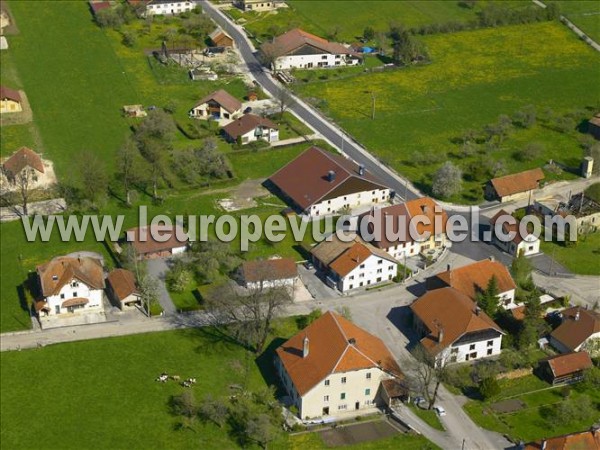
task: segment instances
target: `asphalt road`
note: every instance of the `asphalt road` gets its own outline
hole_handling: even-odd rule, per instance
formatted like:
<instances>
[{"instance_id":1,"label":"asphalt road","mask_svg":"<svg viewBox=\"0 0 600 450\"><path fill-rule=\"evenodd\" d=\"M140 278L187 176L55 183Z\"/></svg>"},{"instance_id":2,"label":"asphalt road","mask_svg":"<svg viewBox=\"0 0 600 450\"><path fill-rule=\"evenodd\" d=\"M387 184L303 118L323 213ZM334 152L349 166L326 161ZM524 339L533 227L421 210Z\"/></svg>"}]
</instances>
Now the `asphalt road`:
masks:
<instances>
[{"instance_id":1,"label":"asphalt road","mask_svg":"<svg viewBox=\"0 0 600 450\"><path fill-rule=\"evenodd\" d=\"M362 147L344 135L342 131L332 125L315 111L299 99L289 109L302 120L341 150L343 141L343 152L357 163L364 164L365 168L404 200L409 200L423 196L408 183L378 161ZM270 73L261 65L241 28L231 23L220 11L207 1L204 0L200 2L205 12L227 32L235 41L242 57L255 80L266 91L275 96L281 85L273 79Z\"/></svg>"}]
</instances>

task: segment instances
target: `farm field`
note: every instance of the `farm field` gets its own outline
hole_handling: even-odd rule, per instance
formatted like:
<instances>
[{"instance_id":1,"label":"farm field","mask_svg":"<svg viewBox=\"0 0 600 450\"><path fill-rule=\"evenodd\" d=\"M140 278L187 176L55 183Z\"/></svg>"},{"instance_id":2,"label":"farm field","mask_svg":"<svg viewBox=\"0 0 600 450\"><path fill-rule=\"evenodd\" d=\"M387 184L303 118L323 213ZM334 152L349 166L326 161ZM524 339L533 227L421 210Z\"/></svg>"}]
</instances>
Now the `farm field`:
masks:
<instances>
[{"instance_id":1,"label":"farm field","mask_svg":"<svg viewBox=\"0 0 600 450\"><path fill-rule=\"evenodd\" d=\"M600 40L600 5L598 2L585 0L581 1L577 0L566 0L562 1L558 1L561 13L570 20L577 26L598 43Z\"/></svg>"},{"instance_id":2,"label":"farm field","mask_svg":"<svg viewBox=\"0 0 600 450\"><path fill-rule=\"evenodd\" d=\"M272 37L273 33L279 34L297 27L321 36L334 38L339 41L354 42L361 37L365 28L369 26L376 31L387 32L390 22L399 23L409 28L421 25L454 21L466 22L477 19L477 14L488 1L480 1L471 9L461 6L459 1L409 1L379 0L366 2L344 1L323 1L289 0L289 8L280 9L275 13L243 13L231 9L230 14L236 19L244 18L244 27L260 40ZM510 4L517 8L530 3L525 1L514 1Z\"/></svg>"},{"instance_id":3,"label":"farm field","mask_svg":"<svg viewBox=\"0 0 600 450\"><path fill-rule=\"evenodd\" d=\"M580 41L565 27L556 22L523 25L423 37L431 58L430 64L385 72L364 74L341 79L295 84L297 92L323 110L383 161L404 175L426 192L430 192L431 176L447 157L464 169L477 158L462 158L454 154L461 147L454 143L468 130L481 130L487 124L494 123L502 113L510 116L526 105L533 105L539 113L563 114L574 109L589 108L583 115L590 115L600 91L597 81L598 54ZM575 126L567 133L559 133L539 124L529 129L513 131L489 156L492 160L504 160L507 173L541 165L551 159L575 168L583 155ZM472 181L466 180L462 194L449 200L476 203L482 199L482 180ZM524 163L513 157L527 142L539 142L546 147L535 159ZM435 154L437 162L429 164L414 164L415 154ZM370 120L372 92L376 98L376 120Z\"/></svg>"},{"instance_id":4,"label":"farm field","mask_svg":"<svg viewBox=\"0 0 600 450\"><path fill-rule=\"evenodd\" d=\"M592 402L592 407L595 411L592 416L582 420L566 419L559 424L550 421L550 417L558 404L564 402L561 387L550 388L549 384L532 375L517 379L500 381L502 393L489 402L469 401L464 407L466 411L477 424L484 428L506 434L515 439L527 442L548 437L548 430L552 430L551 436L556 436L574 431L587 429L600 418L600 393L595 389L580 382L570 387L569 400L576 404L584 396L588 396ZM523 408L513 412L498 413L489 408L492 404L509 398L521 401L525 404Z\"/></svg>"}]
</instances>

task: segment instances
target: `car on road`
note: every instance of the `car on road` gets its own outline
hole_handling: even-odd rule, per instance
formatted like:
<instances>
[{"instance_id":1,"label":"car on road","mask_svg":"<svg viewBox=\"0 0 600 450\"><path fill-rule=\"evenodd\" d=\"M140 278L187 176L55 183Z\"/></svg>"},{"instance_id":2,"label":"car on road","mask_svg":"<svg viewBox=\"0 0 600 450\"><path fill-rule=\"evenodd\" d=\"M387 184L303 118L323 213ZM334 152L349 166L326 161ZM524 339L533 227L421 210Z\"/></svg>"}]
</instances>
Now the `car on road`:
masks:
<instances>
[{"instance_id":1,"label":"car on road","mask_svg":"<svg viewBox=\"0 0 600 450\"><path fill-rule=\"evenodd\" d=\"M445 410L442 406L437 405L433 408L439 416L444 416L446 415L446 411Z\"/></svg>"},{"instance_id":2,"label":"car on road","mask_svg":"<svg viewBox=\"0 0 600 450\"><path fill-rule=\"evenodd\" d=\"M417 406L421 405L425 403L425 401L424 397L415 397L413 401L414 405L418 405Z\"/></svg>"},{"instance_id":3,"label":"car on road","mask_svg":"<svg viewBox=\"0 0 600 450\"><path fill-rule=\"evenodd\" d=\"M304 267L309 270L312 270L314 267L313 263L309 261L307 261L304 263Z\"/></svg>"}]
</instances>

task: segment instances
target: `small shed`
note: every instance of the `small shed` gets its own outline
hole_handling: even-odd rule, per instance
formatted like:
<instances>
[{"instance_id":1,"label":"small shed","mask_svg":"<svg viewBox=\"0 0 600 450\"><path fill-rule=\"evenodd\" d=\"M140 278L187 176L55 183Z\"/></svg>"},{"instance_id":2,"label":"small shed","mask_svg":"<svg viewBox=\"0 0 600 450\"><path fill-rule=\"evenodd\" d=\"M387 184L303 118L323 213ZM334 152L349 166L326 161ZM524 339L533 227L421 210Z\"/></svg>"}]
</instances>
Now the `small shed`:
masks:
<instances>
[{"instance_id":1,"label":"small shed","mask_svg":"<svg viewBox=\"0 0 600 450\"><path fill-rule=\"evenodd\" d=\"M123 108L124 114L128 117L133 117L137 118L146 117L147 113L144 109L142 105L124 105Z\"/></svg>"},{"instance_id":2,"label":"small shed","mask_svg":"<svg viewBox=\"0 0 600 450\"><path fill-rule=\"evenodd\" d=\"M556 356L543 361L540 365L540 375L554 385L561 384L568 384L577 382L583 380L584 371L593 366L589 353L585 351L573 352L566 354Z\"/></svg>"}]
</instances>

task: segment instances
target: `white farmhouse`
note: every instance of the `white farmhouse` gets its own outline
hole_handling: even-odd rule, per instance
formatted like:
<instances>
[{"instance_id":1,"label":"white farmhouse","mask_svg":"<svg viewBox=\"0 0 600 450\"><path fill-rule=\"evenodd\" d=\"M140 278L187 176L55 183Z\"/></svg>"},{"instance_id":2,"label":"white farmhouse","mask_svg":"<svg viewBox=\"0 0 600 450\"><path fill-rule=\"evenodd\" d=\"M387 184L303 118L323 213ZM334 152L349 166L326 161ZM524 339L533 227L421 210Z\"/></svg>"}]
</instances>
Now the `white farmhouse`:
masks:
<instances>
[{"instance_id":1,"label":"white farmhouse","mask_svg":"<svg viewBox=\"0 0 600 450\"><path fill-rule=\"evenodd\" d=\"M478 294L484 292L491 278L495 276L499 292L498 296L499 302L504 309L512 309L519 306L515 301L515 297L516 285L507 268L500 263L490 258L467 265L453 270L449 265L447 270L430 277L426 281L427 290L432 290L447 287L451 287L466 295L473 301L477 301Z\"/></svg>"},{"instance_id":2,"label":"white farmhouse","mask_svg":"<svg viewBox=\"0 0 600 450\"><path fill-rule=\"evenodd\" d=\"M102 260L87 256L73 256L69 255L57 257L46 263L37 267L37 272L42 298L35 303L36 309L41 319L50 317L103 311L103 292L105 285Z\"/></svg>"},{"instance_id":3,"label":"white farmhouse","mask_svg":"<svg viewBox=\"0 0 600 450\"><path fill-rule=\"evenodd\" d=\"M243 145L259 140L263 140L269 143L279 141L279 127L270 120L253 114L244 114L243 116L223 127L222 132L226 139L231 142L238 142Z\"/></svg>"},{"instance_id":4,"label":"white farmhouse","mask_svg":"<svg viewBox=\"0 0 600 450\"><path fill-rule=\"evenodd\" d=\"M511 224L502 221L502 234L506 236L510 233L514 233L514 237L509 240L502 240L500 234L496 232L496 223L503 217L511 216L506 211L502 209L495 216L490 219L490 223L492 230L492 241L497 247L513 256L523 255L528 256L537 254L540 250L540 239L532 233L526 230L524 236L520 231L520 223L515 217L515 222Z\"/></svg>"},{"instance_id":5,"label":"white farmhouse","mask_svg":"<svg viewBox=\"0 0 600 450\"><path fill-rule=\"evenodd\" d=\"M261 51L265 58L270 61L273 70L303 69L333 67L352 65L358 65L361 60L357 53L341 44L330 42L322 38L296 28L285 33L262 45Z\"/></svg>"},{"instance_id":6,"label":"white farmhouse","mask_svg":"<svg viewBox=\"0 0 600 450\"><path fill-rule=\"evenodd\" d=\"M141 12L143 16L163 15L176 15L193 10L196 6L195 2L191 0L149 0L135 1L131 2L135 5L140 4L145 5L145 11Z\"/></svg>"},{"instance_id":7,"label":"white farmhouse","mask_svg":"<svg viewBox=\"0 0 600 450\"><path fill-rule=\"evenodd\" d=\"M324 240L310 251L316 268L325 272L328 284L342 292L390 281L397 275L397 261L387 253L365 242L357 236L349 242L342 241L334 234L330 240Z\"/></svg>"},{"instance_id":8,"label":"white farmhouse","mask_svg":"<svg viewBox=\"0 0 600 450\"><path fill-rule=\"evenodd\" d=\"M259 290L267 288L286 286L293 289L298 278L298 272L296 262L291 258L279 258L275 259L247 261L243 263L240 271L245 288Z\"/></svg>"},{"instance_id":9,"label":"white farmhouse","mask_svg":"<svg viewBox=\"0 0 600 450\"><path fill-rule=\"evenodd\" d=\"M346 418L376 411L378 407L382 407L387 399L383 393L382 383L394 380L400 386L404 377L395 359L382 341L336 313L329 311L282 345L276 350L275 365L284 387L296 407L302 420L322 419L327 417ZM399 391L406 393L405 389L395 389Z\"/></svg>"},{"instance_id":10,"label":"white farmhouse","mask_svg":"<svg viewBox=\"0 0 600 450\"><path fill-rule=\"evenodd\" d=\"M410 306L414 316L413 326L422 337L420 343L425 350L440 364L468 361L498 355L501 351L501 341L504 333L492 319L484 312L466 295L450 287L429 291Z\"/></svg>"},{"instance_id":11,"label":"white farmhouse","mask_svg":"<svg viewBox=\"0 0 600 450\"><path fill-rule=\"evenodd\" d=\"M327 215L336 214L345 209L350 209L360 206L379 204L389 202L391 194L390 189L383 184L362 166L340 155L334 154L314 146L305 151L269 178L269 182L274 186L276 191L298 211L312 218Z\"/></svg>"}]
</instances>

